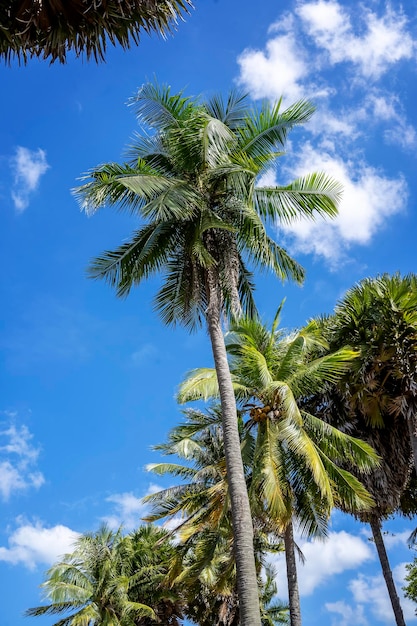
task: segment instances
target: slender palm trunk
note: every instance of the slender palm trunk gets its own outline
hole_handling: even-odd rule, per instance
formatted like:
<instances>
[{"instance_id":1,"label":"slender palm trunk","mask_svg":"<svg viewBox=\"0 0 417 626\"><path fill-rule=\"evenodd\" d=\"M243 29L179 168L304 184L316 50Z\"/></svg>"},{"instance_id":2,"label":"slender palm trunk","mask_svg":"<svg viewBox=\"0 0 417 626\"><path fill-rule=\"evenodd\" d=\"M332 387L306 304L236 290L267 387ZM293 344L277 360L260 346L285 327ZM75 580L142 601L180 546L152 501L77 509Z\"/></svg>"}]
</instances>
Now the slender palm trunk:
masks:
<instances>
[{"instance_id":1,"label":"slender palm trunk","mask_svg":"<svg viewBox=\"0 0 417 626\"><path fill-rule=\"evenodd\" d=\"M290 520L285 530L284 537L285 554L286 560L289 601L290 623L291 626L301 626L301 611L299 594L295 553L295 545L294 541L292 520Z\"/></svg>"},{"instance_id":2,"label":"slender palm trunk","mask_svg":"<svg viewBox=\"0 0 417 626\"><path fill-rule=\"evenodd\" d=\"M398 595L395 587L389 562L385 547L381 530L381 523L378 517L374 515L371 516L370 523L374 540L377 550L383 574L394 613L396 625L399 626L406 626Z\"/></svg>"},{"instance_id":3,"label":"slender palm trunk","mask_svg":"<svg viewBox=\"0 0 417 626\"><path fill-rule=\"evenodd\" d=\"M415 414L411 414L411 410L409 416L408 414L407 421L409 429L410 439L410 443L412 451L415 470L417 475L417 440L416 425L416 421Z\"/></svg>"},{"instance_id":4,"label":"slender palm trunk","mask_svg":"<svg viewBox=\"0 0 417 626\"><path fill-rule=\"evenodd\" d=\"M222 413L223 434L226 462L228 485L230 496L234 538L234 543L239 601L240 622L241 626L261 626L261 622L258 587L254 555L253 536L253 526L241 454L236 405L234 393L221 324L220 312L221 308L215 278L209 271L208 284L209 305L206 314L207 323L218 381Z\"/></svg>"}]
</instances>

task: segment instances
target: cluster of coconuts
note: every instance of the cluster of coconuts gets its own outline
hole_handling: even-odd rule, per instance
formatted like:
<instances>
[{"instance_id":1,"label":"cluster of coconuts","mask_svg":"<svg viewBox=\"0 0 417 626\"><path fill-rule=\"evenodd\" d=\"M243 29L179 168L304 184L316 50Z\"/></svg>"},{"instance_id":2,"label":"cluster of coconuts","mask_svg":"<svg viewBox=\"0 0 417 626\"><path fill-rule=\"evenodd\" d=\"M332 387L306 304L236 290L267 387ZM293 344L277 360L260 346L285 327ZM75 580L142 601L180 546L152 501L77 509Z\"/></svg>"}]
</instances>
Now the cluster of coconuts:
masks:
<instances>
[{"instance_id":1,"label":"cluster of coconuts","mask_svg":"<svg viewBox=\"0 0 417 626\"><path fill-rule=\"evenodd\" d=\"M258 422L263 421L267 419L277 419L281 412L277 409L268 405L266 405L262 407L256 407L252 408L250 412L250 416L253 421Z\"/></svg>"}]
</instances>

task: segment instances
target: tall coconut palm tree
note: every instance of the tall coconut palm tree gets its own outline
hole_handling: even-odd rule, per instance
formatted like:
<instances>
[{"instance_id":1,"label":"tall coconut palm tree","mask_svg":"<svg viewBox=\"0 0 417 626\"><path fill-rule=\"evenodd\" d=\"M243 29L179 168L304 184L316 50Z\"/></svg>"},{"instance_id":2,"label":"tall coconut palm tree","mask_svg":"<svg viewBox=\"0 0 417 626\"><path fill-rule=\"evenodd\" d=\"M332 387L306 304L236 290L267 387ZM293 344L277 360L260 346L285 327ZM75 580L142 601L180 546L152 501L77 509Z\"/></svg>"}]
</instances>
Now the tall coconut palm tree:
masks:
<instances>
[{"instance_id":1,"label":"tall coconut palm tree","mask_svg":"<svg viewBox=\"0 0 417 626\"><path fill-rule=\"evenodd\" d=\"M78 626L85 623L91 626L135 626L141 622L136 621L145 616L156 620L156 614L150 606L132 600L130 593L131 585L137 585L137 572L133 573L129 571L129 561L126 557L127 544L120 531L115 533L104 525L98 532L81 536L77 541L73 552L66 555L47 572L45 581L42 586L49 604L29 609L25 614L29 616L52 615L62 615L54 626Z\"/></svg>"},{"instance_id":2,"label":"tall coconut palm tree","mask_svg":"<svg viewBox=\"0 0 417 626\"><path fill-rule=\"evenodd\" d=\"M293 127L308 120L313 112L313 105L303 100L282 111L281 102L265 105L259 110L249 108L244 98L232 92L226 102L217 96L206 103L177 94L172 95L169 88L149 84L142 87L132 102L141 123L148 126L150 133L137 138L131 150L132 162L126 165L109 164L98 167L87 176L87 182L76 191L86 211L90 213L107 204L116 205L140 216L144 222L129 241L113 251L106 252L92 263L90 272L93 277L106 279L123 296L151 275L163 271L164 281L154 303L167 324L182 323L191 328L207 323L219 383L228 479L232 510L242 626L260 626L258 594L253 548L252 522L241 457L234 396L222 331L222 316L254 311L252 274L247 263L272 270L278 277L302 280L304 271L267 233L265 223L287 222L300 217L331 216L336 215L340 186L324 174L311 174L283 187L256 187L259 176L270 168L282 153L288 133Z\"/></svg>"},{"instance_id":3,"label":"tall coconut palm tree","mask_svg":"<svg viewBox=\"0 0 417 626\"><path fill-rule=\"evenodd\" d=\"M163 35L171 30L178 20L191 6L190 0L105 0L98 2L87 0L38 0L30 3L25 0L7 0L0 3L0 57L9 63L14 56L26 63L30 57L39 57L65 64L69 51L78 56L85 52L87 59L93 57L96 61L104 60L107 44L119 44L126 49L133 43L137 44L142 33L156 32Z\"/></svg>"},{"instance_id":4,"label":"tall coconut palm tree","mask_svg":"<svg viewBox=\"0 0 417 626\"><path fill-rule=\"evenodd\" d=\"M375 507L369 512L363 512L356 514L361 520L370 523L394 613L397 626L404 626L405 622L389 564L381 531L381 521L401 507L401 497L410 477L412 453L416 448L417 382L417 283L415 275L402 277L398 274L365 279L348 291L344 298L338 303L333 316L322 321L332 349L348 343L360 352L355 367L337 384L329 387L327 394L319 394L313 402L326 420L335 423L371 444L381 457L381 466L362 479L375 501ZM414 453L414 464L417 459Z\"/></svg>"},{"instance_id":5,"label":"tall coconut palm tree","mask_svg":"<svg viewBox=\"0 0 417 626\"><path fill-rule=\"evenodd\" d=\"M249 495L255 517L265 515L276 523L283 533L286 553L291 626L299 626L301 622L293 533L293 517L298 518L303 529L311 534L325 533L327 520L333 507L339 502L356 511L369 510L373 502L368 492L352 474L341 467L341 462L348 459L363 472L369 471L378 461L377 455L367 444L340 431L299 407L298 400L321 389L326 382L339 380L357 354L348 348L316 357L317 352L323 352L328 346L321 336L319 326L314 321L297 333L284 337L278 330L279 310L270 332L257 318L243 318L233 323L228 337L227 346L231 359L231 372L236 396L251 415L246 427L256 431ZM214 370L203 369L192 371L181 387L179 401L186 401L209 398L218 395L217 375Z\"/></svg>"}]
</instances>

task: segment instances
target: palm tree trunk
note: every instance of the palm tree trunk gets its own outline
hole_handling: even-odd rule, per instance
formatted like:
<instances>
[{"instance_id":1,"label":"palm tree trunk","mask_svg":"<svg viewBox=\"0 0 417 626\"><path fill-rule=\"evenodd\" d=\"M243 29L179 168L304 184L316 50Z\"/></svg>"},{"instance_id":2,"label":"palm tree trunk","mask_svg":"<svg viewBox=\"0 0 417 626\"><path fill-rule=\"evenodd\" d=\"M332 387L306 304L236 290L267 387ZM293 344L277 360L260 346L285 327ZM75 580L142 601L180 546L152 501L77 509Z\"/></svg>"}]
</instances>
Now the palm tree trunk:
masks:
<instances>
[{"instance_id":1,"label":"palm tree trunk","mask_svg":"<svg viewBox=\"0 0 417 626\"><path fill-rule=\"evenodd\" d=\"M406 626L398 595L395 587L389 562L385 547L381 530L381 524L380 519L375 515L371 515L370 524L372 531L375 544L378 554L383 574L392 606L397 626Z\"/></svg>"},{"instance_id":2,"label":"palm tree trunk","mask_svg":"<svg viewBox=\"0 0 417 626\"><path fill-rule=\"evenodd\" d=\"M412 414L410 410L410 414L407 417L407 421L409 430L410 438L410 443L413 455L414 467L417 475L417 440L416 425L416 421L415 414Z\"/></svg>"},{"instance_id":3,"label":"palm tree trunk","mask_svg":"<svg viewBox=\"0 0 417 626\"><path fill-rule=\"evenodd\" d=\"M285 530L284 537L285 554L286 560L289 601L290 623L291 626L301 626L301 612L296 565L294 543L292 520L290 520Z\"/></svg>"},{"instance_id":4,"label":"palm tree trunk","mask_svg":"<svg viewBox=\"0 0 417 626\"><path fill-rule=\"evenodd\" d=\"M237 581L239 600L240 626L261 626L259 595L254 555L253 534L253 527L241 453L237 416L236 404L221 324L220 309L220 301L214 274L208 270L207 285L207 290L209 298L209 305L206 312L207 323L218 381L222 414L223 433L228 484L230 496L234 538L234 550L236 562Z\"/></svg>"}]
</instances>

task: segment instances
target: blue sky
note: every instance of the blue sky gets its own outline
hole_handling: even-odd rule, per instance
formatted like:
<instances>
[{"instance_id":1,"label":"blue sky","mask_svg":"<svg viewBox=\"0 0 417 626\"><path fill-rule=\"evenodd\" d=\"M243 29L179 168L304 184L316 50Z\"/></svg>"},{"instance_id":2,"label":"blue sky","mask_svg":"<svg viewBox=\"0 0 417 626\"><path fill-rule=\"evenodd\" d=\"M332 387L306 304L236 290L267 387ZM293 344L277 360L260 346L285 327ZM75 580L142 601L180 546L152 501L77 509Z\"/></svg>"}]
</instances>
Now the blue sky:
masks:
<instances>
[{"instance_id":1,"label":"blue sky","mask_svg":"<svg viewBox=\"0 0 417 626\"><path fill-rule=\"evenodd\" d=\"M308 171L324 170L343 183L345 192L338 219L331 222L299 223L276 233L278 238L308 270L305 286L281 285L265 274L257 278L257 303L266 320L270 320L283 296L287 298L282 322L288 329L304 323L310 316L330 312L345 290L362 278L384 272L415 272L417 118L415 113L417 30L416 14L400 4L309 1L254 4L248 0L201 0L172 38L144 37L139 47L127 52L109 48L106 64L97 65L72 58L65 67L33 60L27 67L0 67L2 91L0 123L0 183L3 322L0 331L2 394L0 408L0 575L3 589L2 626L27 625L22 611L41 602L38 588L45 569L70 546L77 533L96 529L103 519L116 526L134 527L144 510L139 498L161 483L144 471L146 464L159 460L150 447L162 441L181 415L173 395L186 370L212 363L206 333L189 336L183 329L166 329L151 309L158 279L151 281L120 302L106 285L85 279L87 260L103 250L117 246L135 227L134 218L106 209L87 219L69 192L81 174L101 162L123 160L123 149L138 126L126 102L143 82L154 78L190 95L208 95L239 87L255 99L284 97L284 105L305 97L314 100L318 110L310 123L292 134L287 154L265 180L285 182ZM299 541L308 561L299 571L305 625L393 624L369 529L336 512L327 544ZM393 519L387 523L387 542L397 582L401 586L405 563L413 558L405 543L415 521ZM285 598L284 566L279 562L279 594ZM417 622L412 604L404 604L407 623ZM38 619L41 626L52 620Z\"/></svg>"}]
</instances>

